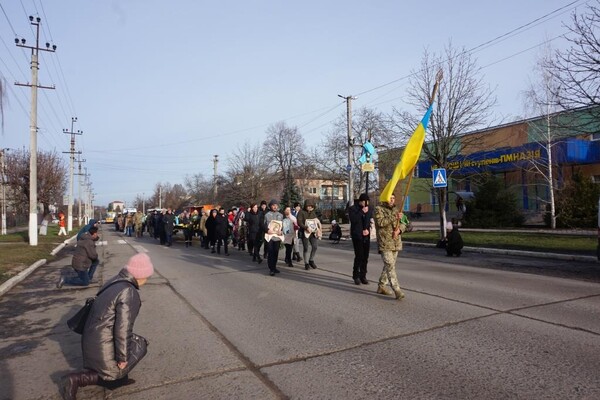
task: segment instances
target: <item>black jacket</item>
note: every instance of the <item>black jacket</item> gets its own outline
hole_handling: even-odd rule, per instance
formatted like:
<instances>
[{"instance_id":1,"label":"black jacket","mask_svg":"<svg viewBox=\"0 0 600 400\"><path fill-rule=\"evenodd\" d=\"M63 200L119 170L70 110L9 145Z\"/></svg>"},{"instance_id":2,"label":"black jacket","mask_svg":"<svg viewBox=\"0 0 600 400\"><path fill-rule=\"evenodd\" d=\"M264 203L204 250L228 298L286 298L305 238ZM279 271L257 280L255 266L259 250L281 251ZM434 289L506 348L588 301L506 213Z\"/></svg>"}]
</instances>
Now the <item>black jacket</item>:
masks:
<instances>
[{"instance_id":1,"label":"black jacket","mask_svg":"<svg viewBox=\"0 0 600 400\"><path fill-rule=\"evenodd\" d=\"M367 213L362 212L362 207L356 204L349 208L350 230L351 238L357 240L363 239L370 240L370 236L363 236L362 231L365 229L369 230L370 234L371 226L370 222L373 215L373 211L370 206Z\"/></svg>"},{"instance_id":2,"label":"black jacket","mask_svg":"<svg viewBox=\"0 0 600 400\"><path fill-rule=\"evenodd\" d=\"M215 219L215 235L216 239L223 239L227 238L228 233L228 229L229 223L228 218L226 214L217 214L216 218Z\"/></svg>"},{"instance_id":3,"label":"black jacket","mask_svg":"<svg viewBox=\"0 0 600 400\"><path fill-rule=\"evenodd\" d=\"M249 237L254 238L256 237L260 230L260 212L254 213L252 211L245 213L245 217L244 220L246 221L248 228L248 233Z\"/></svg>"}]
</instances>

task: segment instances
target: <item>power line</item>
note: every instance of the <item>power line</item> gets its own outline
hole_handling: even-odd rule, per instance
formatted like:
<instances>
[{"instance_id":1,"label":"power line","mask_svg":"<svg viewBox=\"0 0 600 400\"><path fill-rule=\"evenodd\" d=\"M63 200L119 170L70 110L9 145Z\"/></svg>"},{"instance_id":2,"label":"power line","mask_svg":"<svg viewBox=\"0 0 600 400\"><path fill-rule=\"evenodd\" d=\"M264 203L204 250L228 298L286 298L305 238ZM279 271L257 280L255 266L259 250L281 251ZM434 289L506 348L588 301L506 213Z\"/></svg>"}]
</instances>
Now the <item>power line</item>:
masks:
<instances>
[{"instance_id":1,"label":"power line","mask_svg":"<svg viewBox=\"0 0 600 400\"><path fill-rule=\"evenodd\" d=\"M0 8L5 16L10 27L15 37L17 36L17 34L5 10L1 3L0 4Z\"/></svg>"}]
</instances>

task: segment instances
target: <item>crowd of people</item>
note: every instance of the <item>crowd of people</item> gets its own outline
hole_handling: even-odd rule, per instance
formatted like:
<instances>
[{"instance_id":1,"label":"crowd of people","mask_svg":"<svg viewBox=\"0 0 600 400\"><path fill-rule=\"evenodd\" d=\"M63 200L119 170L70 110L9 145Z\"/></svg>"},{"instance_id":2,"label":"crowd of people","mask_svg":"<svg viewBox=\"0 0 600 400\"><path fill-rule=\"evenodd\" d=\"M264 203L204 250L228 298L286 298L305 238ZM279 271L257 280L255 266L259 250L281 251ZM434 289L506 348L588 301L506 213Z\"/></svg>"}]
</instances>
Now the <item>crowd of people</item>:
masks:
<instances>
[{"instance_id":1,"label":"crowd of people","mask_svg":"<svg viewBox=\"0 0 600 400\"><path fill-rule=\"evenodd\" d=\"M274 276L280 272L277 266L280 248L285 248L285 265L293 267L293 261L303 262L306 270L317 269L315 260L319 241L322 237L322 227L312 200L306 200L302 208L299 203L280 209L279 202L275 199L245 208L201 210L186 210L176 216L172 209L153 210L146 215L140 212L121 215L116 219L115 228L129 236L142 237L146 231L164 246L172 246L175 229L182 229L186 247L192 246L193 237L198 237L202 248L217 254L229 255L229 243L239 250L247 252L254 262L261 264L266 258L270 276ZM140 253L132 257L118 275L106 282L98 293L82 335L84 370L65 375L61 382L61 393L64 399L75 399L79 387L91 385L100 385L111 389L134 382L127 375L147 352L147 340L133 333L133 325L141 304L138 292L154 271L151 261L146 254ZM377 293L401 300L405 295L399 285L395 268L398 253L402 248L401 236L408 226L408 220L397 205L393 194L372 210L368 194L362 194L348 210L350 233L354 250L353 281L357 285L370 283L366 276L370 250L371 232L375 226L378 247L384 266L378 281ZM95 247L98 236L97 221L92 220L79 231L71 266L78 276L71 277L61 274L57 286L69 285L88 286L100 262ZM448 255L460 255L455 246L457 227L452 227L454 234L449 234ZM341 237L341 229L337 223L333 223L330 238L338 241Z\"/></svg>"}]
</instances>

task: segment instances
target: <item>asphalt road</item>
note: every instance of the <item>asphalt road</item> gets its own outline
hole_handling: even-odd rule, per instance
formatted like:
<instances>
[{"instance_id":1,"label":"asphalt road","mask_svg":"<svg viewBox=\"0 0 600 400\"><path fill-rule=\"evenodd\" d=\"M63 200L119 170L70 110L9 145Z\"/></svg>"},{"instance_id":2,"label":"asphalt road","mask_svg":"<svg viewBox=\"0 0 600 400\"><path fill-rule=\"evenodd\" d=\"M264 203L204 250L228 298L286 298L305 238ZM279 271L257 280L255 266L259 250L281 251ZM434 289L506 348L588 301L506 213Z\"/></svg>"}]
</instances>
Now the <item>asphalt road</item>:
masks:
<instances>
[{"instance_id":1,"label":"asphalt road","mask_svg":"<svg viewBox=\"0 0 600 400\"><path fill-rule=\"evenodd\" d=\"M356 286L351 280L352 252L348 241L336 245L321 241L316 261L318 270L305 271L298 262L295 269L278 264L282 274L270 278L265 262L259 266L244 252L231 249L231 256L218 256L198 247L184 248L180 242L170 249L160 246L152 239L126 239L139 250L149 252L159 273L187 306L217 338L220 346L233 353L260 382L237 395L241 398L283 398L308 399L499 398L600 399L600 288L597 265L581 263L467 253L462 258L448 258L439 250L406 247L398 262L399 281L407 297L401 301L375 294L376 284L382 265L379 255L372 251L368 277L372 284ZM217 357L214 346L197 357ZM195 337L186 334L190 350ZM182 368L176 360L168 360L176 368Z\"/></svg>"}]
</instances>

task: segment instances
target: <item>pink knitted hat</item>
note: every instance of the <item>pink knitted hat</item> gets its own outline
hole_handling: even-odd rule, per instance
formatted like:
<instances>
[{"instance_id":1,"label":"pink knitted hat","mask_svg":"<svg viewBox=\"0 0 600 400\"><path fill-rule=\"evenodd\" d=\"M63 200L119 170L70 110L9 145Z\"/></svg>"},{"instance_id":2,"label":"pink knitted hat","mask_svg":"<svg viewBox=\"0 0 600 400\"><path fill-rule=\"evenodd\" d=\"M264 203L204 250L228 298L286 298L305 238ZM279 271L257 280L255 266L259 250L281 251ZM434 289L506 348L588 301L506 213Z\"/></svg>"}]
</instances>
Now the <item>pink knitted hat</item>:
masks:
<instances>
[{"instance_id":1,"label":"pink knitted hat","mask_svg":"<svg viewBox=\"0 0 600 400\"><path fill-rule=\"evenodd\" d=\"M144 253L140 253L131 257L128 262L125 268L134 278L139 279L144 279L149 277L153 274L154 270L152 263L149 257Z\"/></svg>"}]
</instances>

